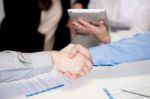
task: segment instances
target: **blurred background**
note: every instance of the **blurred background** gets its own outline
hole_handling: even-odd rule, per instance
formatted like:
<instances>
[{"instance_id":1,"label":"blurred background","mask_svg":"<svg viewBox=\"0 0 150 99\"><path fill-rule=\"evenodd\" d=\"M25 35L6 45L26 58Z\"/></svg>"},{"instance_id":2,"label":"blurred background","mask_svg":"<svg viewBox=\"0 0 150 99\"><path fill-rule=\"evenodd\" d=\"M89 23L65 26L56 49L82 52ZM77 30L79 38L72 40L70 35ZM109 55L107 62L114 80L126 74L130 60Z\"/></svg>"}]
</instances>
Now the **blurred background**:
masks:
<instances>
[{"instance_id":1,"label":"blurred background","mask_svg":"<svg viewBox=\"0 0 150 99\"><path fill-rule=\"evenodd\" d=\"M74 9L105 9L107 13L109 26L110 31L106 31L111 36L111 42L120 40L122 39L131 37L136 34L146 32L150 30L150 16L149 12L150 10L149 3L150 5L150 0L131 0L133 1L125 0L24 0L26 1L18 0L0 0L0 51L7 50L11 50L25 52L31 52L53 50L60 50L66 46L70 43L75 43L80 44L88 48L95 46L99 44L103 44L102 40L95 36L90 33L79 34L73 30L72 25L73 20L69 17L67 10L71 8ZM102 33L98 33L98 37L104 38Z\"/></svg>"}]
</instances>

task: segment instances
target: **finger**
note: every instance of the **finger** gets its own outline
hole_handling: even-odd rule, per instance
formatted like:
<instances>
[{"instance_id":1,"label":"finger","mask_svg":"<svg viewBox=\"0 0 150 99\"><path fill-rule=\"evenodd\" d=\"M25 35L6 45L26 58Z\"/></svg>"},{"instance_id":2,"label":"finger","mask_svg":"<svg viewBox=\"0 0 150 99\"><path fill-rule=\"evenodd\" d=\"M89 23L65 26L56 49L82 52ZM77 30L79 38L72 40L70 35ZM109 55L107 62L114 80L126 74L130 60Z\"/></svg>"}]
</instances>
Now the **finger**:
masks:
<instances>
[{"instance_id":1,"label":"finger","mask_svg":"<svg viewBox=\"0 0 150 99\"><path fill-rule=\"evenodd\" d=\"M90 71L89 67L85 66L83 68L84 73L86 74L90 72Z\"/></svg>"},{"instance_id":2,"label":"finger","mask_svg":"<svg viewBox=\"0 0 150 99\"><path fill-rule=\"evenodd\" d=\"M69 52L74 46L75 45L71 43L66 46L66 47L61 50L62 51Z\"/></svg>"},{"instance_id":3,"label":"finger","mask_svg":"<svg viewBox=\"0 0 150 99\"><path fill-rule=\"evenodd\" d=\"M86 75L86 72L83 70L79 72L80 76L82 77Z\"/></svg>"},{"instance_id":4,"label":"finger","mask_svg":"<svg viewBox=\"0 0 150 99\"><path fill-rule=\"evenodd\" d=\"M93 25L88 22L81 19L79 19L79 23L83 25L84 27L89 28L93 27Z\"/></svg>"},{"instance_id":5,"label":"finger","mask_svg":"<svg viewBox=\"0 0 150 99\"><path fill-rule=\"evenodd\" d=\"M67 46L68 51L74 47L74 45L75 44L71 43Z\"/></svg>"},{"instance_id":6,"label":"finger","mask_svg":"<svg viewBox=\"0 0 150 99\"><path fill-rule=\"evenodd\" d=\"M100 20L99 25L100 28L108 28L105 26L107 26L104 21L105 20Z\"/></svg>"},{"instance_id":7,"label":"finger","mask_svg":"<svg viewBox=\"0 0 150 99\"><path fill-rule=\"evenodd\" d=\"M87 58L91 59L91 57L88 49L84 47L79 44L78 45L79 50L80 48L80 53L84 56L89 57Z\"/></svg>"},{"instance_id":8,"label":"finger","mask_svg":"<svg viewBox=\"0 0 150 99\"><path fill-rule=\"evenodd\" d=\"M77 32L76 31L73 27L73 25L70 29L69 27L70 31L72 37L77 36Z\"/></svg>"},{"instance_id":9,"label":"finger","mask_svg":"<svg viewBox=\"0 0 150 99\"><path fill-rule=\"evenodd\" d=\"M99 23L100 25L104 25L104 23L105 25L104 20L100 20Z\"/></svg>"},{"instance_id":10,"label":"finger","mask_svg":"<svg viewBox=\"0 0 150 99\"><path fill-rule=\"evenodd\" d=\"M72 58L73 58L79 53L86 57L90 60L91 60L91 57L89 52L87 48L84 47L79 44L74 44L74 46L71 50L69 54L69 57ZM92 64L92 63L91 62L91 64Z\"/></svg>"},{"instance_id":11,"label":"finger","mask_svg":"<svg viewBox=\"0 0 150 99\"><path fill-rule=\"evenodd\" d=\"M69 78L73 77L72 76L70 72L65 72L64 75L65 76Z\"/></svg>"},{"instance_id":12,"label":"finger","mask_svg":"<svg viewBox=\"0 0 150 99\"><path fill-rule=\"evenodd\" d=\"M70 59L71 58L74 58L80 51L80 46L77 44L75 45L74 46L71 50L69 54Z\"/></svg>"},{"instance_id":13,"label":"finger","mask_svg":"<svg viewBox=\"0 0 150 99\"><path fill-rule=\"evenodd\" d=\"M92 65L90 61L87 59L86 58L85 62L84 66L83 64L80 71L79 72L79 73L81 76L82 77L86 75L86 74L90 72L92 67L90 66Z\"/></svg>"},{"instance_id":14,"label":"finger","mask_svg":"<svg viewBox=\"0 0 150 99\"><path fill-rule=\"evenodd\" d=\"M64 75L64 72L59 70L57 72L63 75Z\"/></svg>"},{"instance_id":15,"label":"finger","mask_svg":"<svg viewBox=\"0 0 150 99\"><path fill-rule=\"evenodd\" d=\"M73 23L72 21L72 25L75 30L79 25L80 27L80 24L76 21L74 21Z\"/></svg>"},{"instance_id":16,"label":"finger","mask_svg":"<svg viewBox=\"0 0 150 99\"><path fill-rule=\"evenodd\" d=\"M82 72L83 70L85 74L89 73L92 69L92 65L90 60L86 59L85 62L85 64L82 68Z\"/></svg>"},{"instance_id":17,"label":"finger","mask_svg":"<svg viewBox=\"0 0 150 99\"><path fill-rule=\"evenodd\" d=\"M68 78L76 80L77 79L81 77L79 74L75 73L66 72L62 74L64 75L64 76Z\"/></svg>"},{"instance_id":18,"label":"finger","mask_svg":"<svg viewBox=\"0 0 150 99\"><path fill-rule=\"evenodd\" d=\"M72 77L70 78L75 80L81 77L79 74L73 74L70 76Z\"/></svg>"},{"instance_id":19,"label":"finger","mask_svg":"<svg viewBox=\"0 0 150 99\"><path fill-rule=\"evenodd\" d=\"M79 20L78 19L79 23L88 28L91 27L91 24L88 22L84 20L80 19Z\"/></svg>"},{"instance_id":20,"label":"finger","mask_svg":"<svg viewBox=\"0 0 150 99\"><path fill-rule=\"evenodd\" d=\"M73 25L74 25L74 29L81 33L82 31L86 30L86 29L83 25L78 22L74 22Z\"/></svg>"},{"instance_id":21,"label":"finger","mask_svg":"<svg viewBox=\"0 0 150 99\"><path fill-rule=\"evenodd\" d=\"M74 48L70 51L69 56L70 58L74 58L77 54L79 51L78 49L74 49Z\"/></svg>"},{"instance_id":22,"label":"finger","mask_svg":"<svg viewBox=\"0 0 150 99\"><path fill-rule=\"evenodd\" d=\"M92 62L90 59L86 59L85 62L89 69L92 70L93 67Z\"/></svg>"},{"instance_id":23,"label":"finger","mask_svg":"<svg viewBox=\"0 0 150 99\"><path fill-rule=\"evenodd\" d=\"M72 19L70 17L67 23L66 27L71 27L72 25Z\"/></svg>"}]
</instances>

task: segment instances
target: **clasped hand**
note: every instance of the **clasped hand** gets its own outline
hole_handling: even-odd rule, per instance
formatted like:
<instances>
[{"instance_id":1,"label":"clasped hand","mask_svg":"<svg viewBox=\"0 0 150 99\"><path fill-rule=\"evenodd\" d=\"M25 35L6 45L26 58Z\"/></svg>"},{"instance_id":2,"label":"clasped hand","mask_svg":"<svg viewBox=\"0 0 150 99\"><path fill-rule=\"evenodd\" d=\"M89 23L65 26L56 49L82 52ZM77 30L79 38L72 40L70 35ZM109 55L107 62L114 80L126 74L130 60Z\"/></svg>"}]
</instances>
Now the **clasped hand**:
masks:
<instances>
[{"instance_id":1,"label":"clasped hand","mask_svg":"<svg viewBox=\"0 0 150 99\"><path fill-rule=\"evenodd\" d=\"M59 51L52 51L50 52L52 57L54 69L55 69L60 73L67 77L74 79L80 78L84 76L92 70L92 64L89 52L88 50L80 45L76 44L69 44L68 46L63 49Z\"/></svg>"}]
</instances>

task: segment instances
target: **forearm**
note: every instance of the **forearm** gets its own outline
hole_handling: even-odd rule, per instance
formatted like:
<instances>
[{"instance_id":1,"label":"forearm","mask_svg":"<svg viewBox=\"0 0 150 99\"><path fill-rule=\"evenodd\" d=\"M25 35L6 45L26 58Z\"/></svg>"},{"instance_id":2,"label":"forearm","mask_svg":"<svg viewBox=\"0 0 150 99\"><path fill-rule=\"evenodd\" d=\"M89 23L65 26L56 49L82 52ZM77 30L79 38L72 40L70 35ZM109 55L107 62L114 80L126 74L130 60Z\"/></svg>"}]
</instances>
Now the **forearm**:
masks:
<instances>
[{"instance_id":1,"label":"forearm","mask_svg":"<svg viewBox=\"0 0 150 99\"><path fill-rule=\"evenodd\" d=\"M93 36L101 43L102 43L106 44L111 42L111 35L107 33L100 33L102 34L98 33L95 33Z\"/></svg>"},{"instance_id":2,"label":"forearm","mask_svg":"<svg viewBox=\"0 0 150 99\"><path fill-rule=\"evenodd\" d=\"M0 82L11 81L20 79L25 78L32 77L39 74L46 73L50 71L51 71L52 67L52 64L50 54L49 52L45 52L29 53L24 53L9 51L3 51L5 52L0 52Z\"/></svg>"},{"instance_id":3,"label":"forearm","mask_svg":"<svg viewBox=\"0 0 150 99\"><path fill-rule=\"evenodd\" d=\"M148 59L150 59L150 46L149 41L150 43L149 37L150 39L150 34L144 34L146 35L142 35L136 36L134 37L129 39L125 39L120 41L105 45L98 46L96 47L90 48L90 52L92 59L93 63L95 66L112 65L123 63L131 62L136 61Z\"/></svg>"}]
</instances>

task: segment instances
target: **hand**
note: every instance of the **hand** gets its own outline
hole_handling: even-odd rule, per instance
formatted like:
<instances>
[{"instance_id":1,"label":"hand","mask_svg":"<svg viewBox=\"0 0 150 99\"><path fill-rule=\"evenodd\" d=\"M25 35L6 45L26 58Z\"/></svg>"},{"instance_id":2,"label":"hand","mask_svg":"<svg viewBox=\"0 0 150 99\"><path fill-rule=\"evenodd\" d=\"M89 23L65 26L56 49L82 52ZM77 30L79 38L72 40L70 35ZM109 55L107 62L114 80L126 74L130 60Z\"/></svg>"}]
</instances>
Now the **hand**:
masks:
<instances>
[{"instance_id":1,"label":"hand","mask_svg":"<svg viewBox=\"0 0 150 99\"><path fill-rule=\"evenodd\" d=\"M72 20L70 17L67 24L68 29L69 27L70 33L73 35L71 36L76 36L76 34L73 28L71 27L73 27ZM74 2L71 6L72 9L82 9L83 7L82 3Z\"/></svg>"},{"instance_id":2,"label":"hand","mask_svg":"<svg viewBox=\"0 0 150 99\"><path fill-rule=\"evenodd\" d=\"M89 59L90 61L91 59L91 57L89 52L87 48L84 47L79 44L74 44L74 45L71 49L69 53L69 57L72 58L73 58L79 53L83 55Z\"/></svg>"},{"instance_id":3,"label":"hand","mask_svg":"<svg viewBox=\"0 0 150 99\"><path fill-rule=\"evenodd\" d=\"M69 52L69 58L71 58L71 59L76 57L79 53L81 54L90 60L91 60L91 58L90 53L88 49L84 47L79 44L74 44L74 45ZM92 70L92 67L89 68ZM92 62L91 61L91 63L92 63Z\"/></svg>"},{"instance_id":4,"label":"hand","mask_svg":"<svg viewBox=\"0 0 150 99\"><path fill-rule=\"evenodd\" d=\"M76 32L73 28L72 19L70 17L67 23L67 28L69 28L69 30L72 36L76 36L76 33L74 32Z\"/></svg>"},{"instance_id":5,"label":"hand","mask_svg":"<svg viewBox=\"0 0 150 99\"><path fill-rule=\"evenodd\" d=\"M78 33L87 34L88 35L92 35L97 38L100 42L105 43L110 43L110 36L107 30L107 28L104 23L105 22L101 20L97 26L95 25L93 25L86 21L81 19L78 19L78 21L73 21L72 25L73 23L73 29Z\"/></svg>"},{"instance_id":6,"label":"hand","mask_svg":"<svg viewBox=\"0 0 150 99\"><path fill-rule=\"evenodd\" d=\"M72 59L68 57L70 51L74 46L74 44L69 44L69 45L60 51L58 52L56 51L52 51L51 54L53 61L54 68L61 73L66 76L70 78L76 79L81 77L90 72L92 65L91 61L87 58L84 56L80 54L78 54L73 58Z\"/></svg>"}]
</instances>

